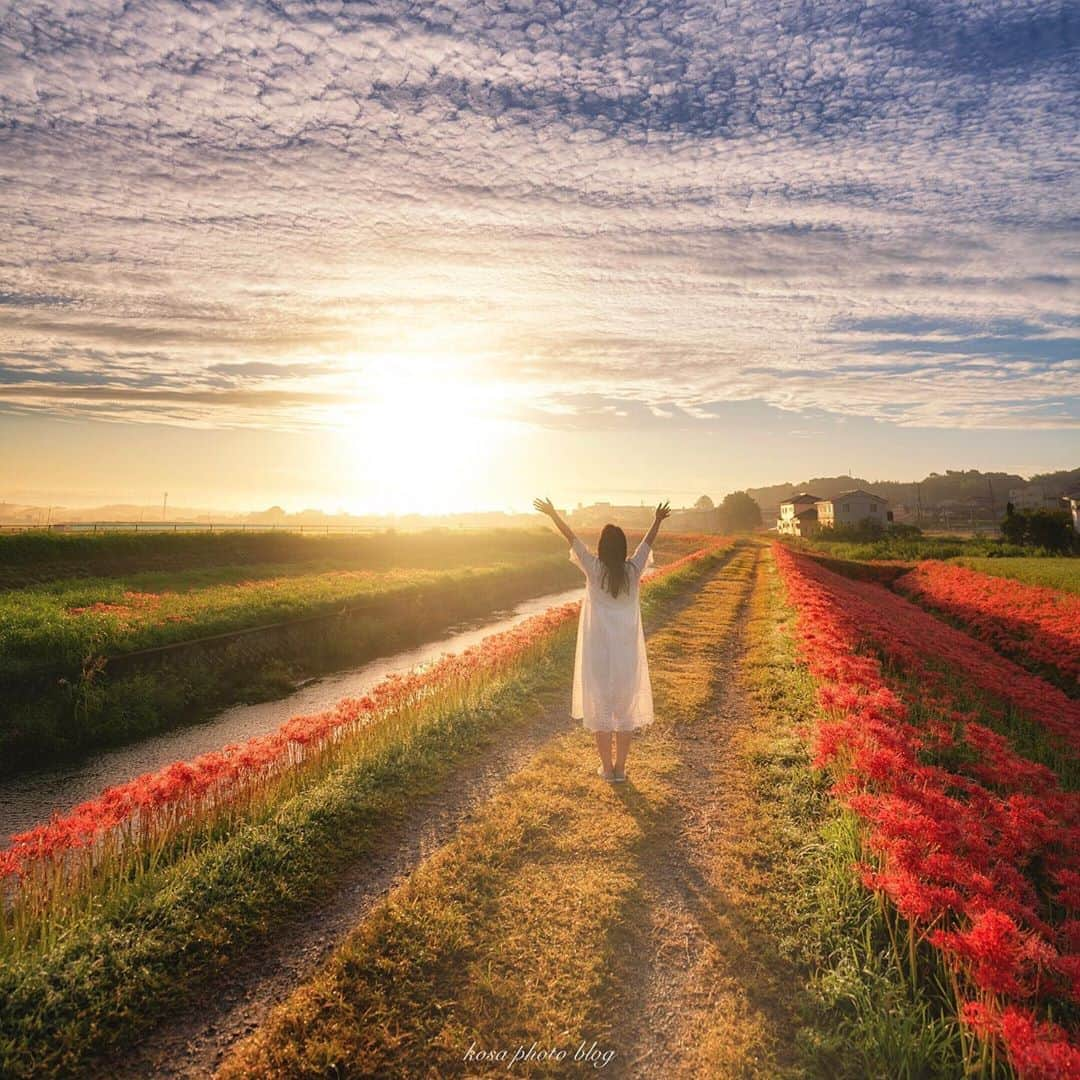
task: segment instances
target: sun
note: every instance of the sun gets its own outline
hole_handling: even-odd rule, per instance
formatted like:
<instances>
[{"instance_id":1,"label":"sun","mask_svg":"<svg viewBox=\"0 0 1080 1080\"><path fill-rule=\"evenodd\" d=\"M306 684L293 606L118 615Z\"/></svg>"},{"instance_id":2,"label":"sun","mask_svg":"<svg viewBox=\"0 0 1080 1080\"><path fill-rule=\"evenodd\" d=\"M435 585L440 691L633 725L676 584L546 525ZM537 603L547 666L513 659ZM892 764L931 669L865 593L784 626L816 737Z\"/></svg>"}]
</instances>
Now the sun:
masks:
<instances>
[{"instance_id":1,"label":"sun","mask_svg":"<svg viewBox=\"0 0 1080 1080\"><path fill-rule=\"evenodd\" d=\"M490 389L471 377L463 365L441 358L395 355L366 365L353 403L348 410L346 434L357 501L375 513L444 513L484 504L486 465L498 450L504 434L497 418L490 414Z\"/></svg>"}]
</instances>

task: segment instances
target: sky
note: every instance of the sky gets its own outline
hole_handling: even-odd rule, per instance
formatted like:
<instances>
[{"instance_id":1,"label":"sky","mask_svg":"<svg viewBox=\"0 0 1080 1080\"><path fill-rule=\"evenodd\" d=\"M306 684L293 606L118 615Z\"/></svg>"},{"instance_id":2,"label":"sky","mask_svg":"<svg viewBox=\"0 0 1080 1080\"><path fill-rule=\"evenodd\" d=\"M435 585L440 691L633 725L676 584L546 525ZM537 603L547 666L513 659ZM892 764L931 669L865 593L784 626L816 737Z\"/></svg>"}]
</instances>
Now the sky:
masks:
<instances>
[{"instance_id":1,"label":"sky","mask_svg":"<svg viewBox=\"0 0 1080 1080\"><path fill-rule=\"evenodd\" d=\"M249 508L266 505L388 512L526 508L538 492L559 502L691 500L699 494L846 472L877 479L911 479L948 468L1005 469L1025 474L1080 465L1080 173L1080 4L979 0L650 3L506 2L46 3L0 0L0 501L85 505L116 500Z\"/></svg>"}]
</instances>

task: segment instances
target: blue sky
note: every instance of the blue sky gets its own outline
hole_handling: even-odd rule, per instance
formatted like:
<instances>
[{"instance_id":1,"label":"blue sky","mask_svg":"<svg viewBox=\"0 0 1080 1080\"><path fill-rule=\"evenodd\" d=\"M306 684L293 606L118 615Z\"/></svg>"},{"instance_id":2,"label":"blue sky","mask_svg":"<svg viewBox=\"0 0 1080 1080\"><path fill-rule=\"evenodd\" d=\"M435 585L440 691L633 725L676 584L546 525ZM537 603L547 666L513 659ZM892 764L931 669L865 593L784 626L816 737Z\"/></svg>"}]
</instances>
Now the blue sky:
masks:
<instances>
[{"instance_id":1,"label":"blue sky","mask_svg":"<svg viewBox=\"0 0 1080 1080\"><path fill-rule=\"evenodd\" d=\"M421 505L426 461L465 477L444 495L471 505L526 505L534 483L569 501L634 490L713 491L851 469L875 479L911 477L933 468L985 466L1030 471L1077 465L1080 454L1077 155L1080 6L1074 3L540 3L91 3L0 5L0 498L146 497L165 485L229 503L272 501L381 508Z\"/></svg>"}]
</instances>

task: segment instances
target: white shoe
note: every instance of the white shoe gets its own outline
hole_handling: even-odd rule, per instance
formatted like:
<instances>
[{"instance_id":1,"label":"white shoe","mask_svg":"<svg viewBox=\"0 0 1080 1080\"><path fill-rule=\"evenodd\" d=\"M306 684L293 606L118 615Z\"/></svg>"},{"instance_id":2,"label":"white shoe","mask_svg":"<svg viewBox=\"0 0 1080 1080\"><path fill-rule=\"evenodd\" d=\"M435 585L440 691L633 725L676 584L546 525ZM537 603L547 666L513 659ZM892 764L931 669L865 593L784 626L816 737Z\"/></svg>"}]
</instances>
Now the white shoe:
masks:
<instances>
[{"instance_id":1,"label":"white shoe","mask_svg":"<svg viewBox=\"0 0 1080 1080\"><path fill-rule=\"evenodd\" d=\"M608 775L601 764L597 769L597 773L601 778L610 783L616 782L616 778L614 774Z\"/></svg>"}]
</instances>

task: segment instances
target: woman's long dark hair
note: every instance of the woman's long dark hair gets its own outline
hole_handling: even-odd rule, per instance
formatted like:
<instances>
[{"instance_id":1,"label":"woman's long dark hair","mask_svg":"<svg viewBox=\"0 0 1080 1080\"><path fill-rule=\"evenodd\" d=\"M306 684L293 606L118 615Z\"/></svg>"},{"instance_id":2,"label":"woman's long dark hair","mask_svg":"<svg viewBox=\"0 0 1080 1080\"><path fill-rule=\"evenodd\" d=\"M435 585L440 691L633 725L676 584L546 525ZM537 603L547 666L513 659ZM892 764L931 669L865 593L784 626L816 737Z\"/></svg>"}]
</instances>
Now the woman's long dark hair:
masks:
<instances>
[{"instance_id":1,"label":"woman's long dark hair","mask_svg":"<svg viewBox=\"0 0 1080 1080\"><path fill-rule=\"evenodd\" d=\"M616 598L623 589L628 587L625 565L627 554L627 542L625 534L621 528L613 524L606 524L600 534L597 552L604 569L601 581L602 586L608 590Z\"/></svg>"}]
</instances>

